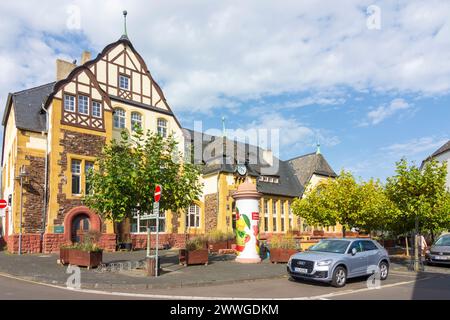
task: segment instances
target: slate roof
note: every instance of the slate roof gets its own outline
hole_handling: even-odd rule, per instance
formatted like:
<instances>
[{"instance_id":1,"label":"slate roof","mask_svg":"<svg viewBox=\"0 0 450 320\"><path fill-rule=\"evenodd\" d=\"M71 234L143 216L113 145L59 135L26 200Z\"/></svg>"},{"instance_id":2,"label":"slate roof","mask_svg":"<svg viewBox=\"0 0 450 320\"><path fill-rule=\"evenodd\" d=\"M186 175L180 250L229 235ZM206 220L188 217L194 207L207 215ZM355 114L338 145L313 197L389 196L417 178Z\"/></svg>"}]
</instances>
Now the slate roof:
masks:
<instances>
[{"instance_id":1,"label":"slate roof","mask_svg":"<svg viewBox=\"0 0 450 320\"><path fill-rule=\"evenodd\" d=\"M267 194L291 197L298 197L302 195L305 187L300 182L295 171L289 163L273 156L272 163L278 163L278 171L268 176L279 178L277 183L265 182L257 180L257 190L262 193ZM247 157L252 156L257 160L255 164L251 162L247 164L248 175L256 177L264 175L263 168L270 165L262 159L262 155L263 149L240 142L234 142L235 148L239 148L244 151ZM220 158L224 156L219 154L208 163L208 161L203 161L203 166L202 173L207 174L223 172L228 173L234 173L236 170L236 163L221 163ZM222 143L221 137L216 137L204 134L202 142L202 151L209 147L216 142ZM186 139L188 144L193 142L194 134L198 134L189 129L183 129Z\"/></svg>"},{"instance_id":2,"label":"slate roof","mask_svg":"<svg viewBox=\"0 0 450 320\"><path fill-rule=\"evenodd\" d=\"M442 146L437 150L430 156L432 158L437 156L445 152L450 150L450 140Z\"/></svg>"},{"instance_id":3,"label":"slate roof","mask_svg":"<svg viewBox=\"0 0 450 320\"><path fill-rule=\"evenodd\" d=\"M294 171L302 185L305 186L308 182L313 174L316 174L329 177L337 177L337 175L325 159L322 154L318 153L312 153L294 158L288 161L288 162Z\"/></svg>"},{"instance_id":4,"label":"slate roof","mask_svg":"<svg viewBox=\"0 0 450 320\"><path fill-rule=\"evenodd\" d=\"M431 155L424 160L422 161L421 168L422 168L427 161L448 151L450 151L450 140L438 149Z\"/></svg>"},{"instance_id":5,"label":"slate roof","mask_svg":"<svg viewBox=\"0 0 450 320\"><path fill-rule=\"evenodd\" d=\"M41 110L42 105L53 90L55 82L10 94L11 101L14 106L14 113L16 125L17 128L36 132L41 132L46 130L46 115ZM8 113L10 110L7 105L6 107L3 119L3 125L5 126L8 117Z\"/></svg>"}]
</instances>

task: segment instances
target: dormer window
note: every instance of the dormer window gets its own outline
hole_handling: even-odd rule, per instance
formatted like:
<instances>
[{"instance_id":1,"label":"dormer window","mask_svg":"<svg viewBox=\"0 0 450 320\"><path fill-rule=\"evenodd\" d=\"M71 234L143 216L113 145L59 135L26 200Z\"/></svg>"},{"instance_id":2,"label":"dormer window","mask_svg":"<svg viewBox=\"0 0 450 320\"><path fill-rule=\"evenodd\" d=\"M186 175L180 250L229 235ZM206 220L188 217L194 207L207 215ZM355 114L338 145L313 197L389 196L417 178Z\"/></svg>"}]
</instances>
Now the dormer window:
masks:
<instances>
[{"instance_id":1,"label":"dormer window","mask_svg":"<svg viewBox=\"0 0 450 320\"><path fill-rule=\"evenodd\" d=\"M67 95L64 95L64 110L67 111L71 112L75 112L75 96L69 95L65 94Z\"/></svg>"},{"instance_id":2,"label":"dormer window","mask_svg":"<svg viewBox=\"0 0 450 320\"><path fill-rule=\"evenodd\" d=\"M120 75L119 78L119 85L120 89L127 90L131 89L130 88L130 78L126 76L122 75Z\"/></svg>"},{"instance_id":3,"label":"dormer window","mask_svg":"<svg viewBox=\"0 0 450 320\"><path fill-rule=\"evenodd\" d=\"M87 96L79 95L78 98L78 112L81 114L89 115L89 99Z\"/></svg>"}]
</instances>

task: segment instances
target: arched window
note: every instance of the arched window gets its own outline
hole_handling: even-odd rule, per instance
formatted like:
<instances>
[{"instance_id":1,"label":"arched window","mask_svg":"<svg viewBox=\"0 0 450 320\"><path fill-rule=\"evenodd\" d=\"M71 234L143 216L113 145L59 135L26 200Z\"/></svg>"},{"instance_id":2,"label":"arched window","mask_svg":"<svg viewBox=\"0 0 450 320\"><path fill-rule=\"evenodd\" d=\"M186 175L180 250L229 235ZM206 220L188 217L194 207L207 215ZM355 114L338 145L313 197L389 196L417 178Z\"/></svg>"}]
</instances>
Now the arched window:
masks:
<instances>
[{"instance_id":1,"label":"arched window","mask_svg":"<svg viewBox=\"0 0 450 320\"><path fill-rule=\"evenodd\" d=\"M158 134L159 134L163 137L167 137L167 120L161 118L157 120L157 130Z\"/></svg>"},{"instance_id":2,"label":"arched window","mask_svg":"<svg viewBox=\"0 0 450 320\"><path fill-rule=\"evenodd\" d=\"M118 128L122 129L125 128L125 112L124 110L120 108L116 108L114 111L114 128Z\"/></svg>"},{"instance_id":3,"label":"arched window","mask_svg":"<svg viewBox=\"0 0 450 320\"><path fill-rule=\"evenodd\" d=\"M201 210L199 206L195 204L193 204L186 209L186 227L200 228L200 214Z\"/></svg>"},{"instance_id":4,"label":"arched window","mask_svg":"<svg viewBox=\"0 0 450 320\"><path fill-rule=\"evenodd\" d=\"M136 112L132 112L131 115L131 130L134 131L138 128L142 129L142 116L140 113Z\"/></svg>"}]
</instances>

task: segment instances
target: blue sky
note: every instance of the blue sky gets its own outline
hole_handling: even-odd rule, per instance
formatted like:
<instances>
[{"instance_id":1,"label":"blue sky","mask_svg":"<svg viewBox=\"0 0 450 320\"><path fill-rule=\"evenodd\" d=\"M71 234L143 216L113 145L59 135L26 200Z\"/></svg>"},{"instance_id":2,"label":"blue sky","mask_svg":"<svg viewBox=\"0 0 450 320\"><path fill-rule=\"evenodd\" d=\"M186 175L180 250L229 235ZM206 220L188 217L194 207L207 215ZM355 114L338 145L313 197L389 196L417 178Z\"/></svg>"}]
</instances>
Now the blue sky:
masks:
<instances>
[{"instance_id":1,"label":"blue sky","mask_svg":"<svg viewBox=\"0 0 450 320\"><path fill-rule=\"evenodd\" d=\"M325 1L267 1L154 1L150 2L113 0L107 2L42 0L35 8L27 2L1 2L0 7L0 66L4 75L0 80L0 105L3 110L8 93L53 81L55 76L55 58L78 59L84 49L92 51L94 57L106 45L118 39L122 33L122 9L128 9L128 31L130 39L146 61L153 76L163 89L167 99L183 126L192 128L195 121L203 121L204 129L221 128L221 117L225 116L227 130L259 128L280 129L280 157L286 159L314 151L316 142L320 140L322 152L336 171L344 168L365 179L372 177L383 179L394 172L394 163L402 157L419 162L450 139L448 121L450 114L450 4L446 1L367 1L363 0Z\"/></svg>"}]
</instances>

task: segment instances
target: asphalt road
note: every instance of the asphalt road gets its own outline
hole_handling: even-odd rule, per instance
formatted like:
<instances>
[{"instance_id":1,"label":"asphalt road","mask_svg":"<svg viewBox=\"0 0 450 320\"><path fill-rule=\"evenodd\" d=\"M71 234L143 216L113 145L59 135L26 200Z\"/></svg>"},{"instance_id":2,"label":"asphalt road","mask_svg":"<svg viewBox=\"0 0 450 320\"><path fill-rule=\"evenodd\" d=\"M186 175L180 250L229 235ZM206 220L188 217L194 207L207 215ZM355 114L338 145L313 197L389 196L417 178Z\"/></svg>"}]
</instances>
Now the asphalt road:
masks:
<instances>
[{"instance_id":1,"label":"asphalt road","mask_svg":"<svg viewBox=\"0 0 450 320\"><path fill-rule=\"evenodd\" d=\"M262 280L237 284L214 286L181 288L175 289L148 290L140 292L116 293L103 294L93 290L77 291L0 276L0 299L57 299L61 300L68 299L72 300L79 299L172 299L214 299L241 298L245 299L258 298L268 299L272 298L289 299L422 299L450 299L450 274L440 273L424 273L418 275L406 272L392 272L388 280L382 282L380 289L367 289L366 278L350 280L346 287L340 289L325 285L303 281L299 282L286 279Z\"/></svg>"}]
</instances>

